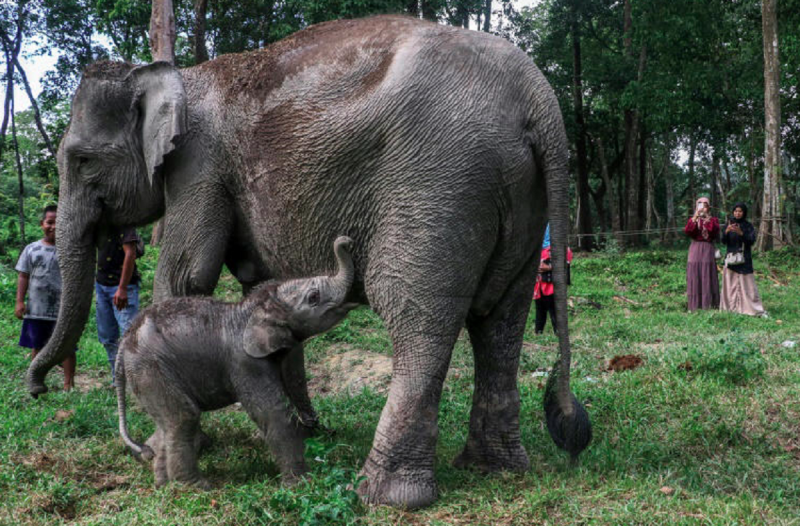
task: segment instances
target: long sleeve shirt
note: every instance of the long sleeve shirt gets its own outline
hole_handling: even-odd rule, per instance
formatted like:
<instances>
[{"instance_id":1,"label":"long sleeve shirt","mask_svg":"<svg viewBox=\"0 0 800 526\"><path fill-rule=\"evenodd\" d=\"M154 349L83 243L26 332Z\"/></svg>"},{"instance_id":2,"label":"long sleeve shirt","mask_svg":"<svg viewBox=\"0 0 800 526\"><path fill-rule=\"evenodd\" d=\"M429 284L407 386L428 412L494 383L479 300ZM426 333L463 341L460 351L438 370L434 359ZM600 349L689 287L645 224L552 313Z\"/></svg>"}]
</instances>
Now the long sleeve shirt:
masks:
<instances>
[{"instance_id":1,"label":"long sleeve shirt","mask_svg":"<svg viewBox=\"0 0 800 526\"><path fill-rule=\"evenodd\" d=\"M685 227L684 231L692 240L697 241L714 243L718 238L720 230L719 223L716 217L704 218L701 218L696 221L692 218L689 219Z\"/></svg>"}]
</instances>

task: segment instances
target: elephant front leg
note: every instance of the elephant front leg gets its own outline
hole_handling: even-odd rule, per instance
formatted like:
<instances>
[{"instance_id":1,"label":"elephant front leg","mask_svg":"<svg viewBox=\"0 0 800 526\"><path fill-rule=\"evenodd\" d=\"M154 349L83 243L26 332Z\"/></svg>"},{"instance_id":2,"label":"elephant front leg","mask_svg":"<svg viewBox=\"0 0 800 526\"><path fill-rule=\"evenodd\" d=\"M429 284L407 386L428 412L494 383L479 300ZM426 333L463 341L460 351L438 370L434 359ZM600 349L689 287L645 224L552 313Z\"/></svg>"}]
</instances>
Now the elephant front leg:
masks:
<instances>
[{"instance_id":1,"label":"elephant front leg","mask_svg":"<svg viewBox=\"0 0 800 526\"><path fill-rule=\"evenodd\" d=\"M511 284L501 301L487 317L468 317L467 325L473 350L475 366L475 386L467 442L463 451L454 461L455 467L473 467L484 472L505 471L526 471L529 467L529 458L521 443L519 421L520 399L517 384L517 376L520 352L532 295L535 272L527 267L517 280Z\"/></svg>"},{"instance_id":2,"label":"elephant front leg","mask_svg":"<svg viewBox=\"0 0 800 526\"><path fill-rule=\"evenodd\" d=\"M231 201L216 184L199 185L169 204L164 223L164 230L154 284L154 301L158 302L173 297L196 295L212 295L219 278L233 227L233 214Z\"/></svg>"},{"instance_id":3,"label":"elephant front leg","mask_svg":"<svg viewBox=\"0 0 800 526\"><path fill-rule=\"evenodd\" d=\"M265 390L251 392L240 396L242 405L261 431L264 439L278 466L285 484L290 485L297 481L300 476L307 471L304 458L304 439L305 431L300 423L294 418L282 393L276 388L269 388Z\"/></svg>"},{"instance_id":4,"label":"elephant front leg","mask_svg":"<svg viewBox=\"0 0 800 526\"><path fill-rule=\"evenodd\" d=\"M301 425L306 428L306 432L309 436L323 430L309 396L304 361L304 350L302 344L299 344L288 353L284 358L281 365L281 379L288 397L297 412Z\"/></svg>"},{"instance_id":5,"label":"elephant front leg","mask_svg":"<svg viewBox=\"0 0 800 526\"><path fill-rule=\"evenodd\" d=\"M467 305L465 299L419 301L427 307L424 312L418 309L415 301L398 299L398 303L413 307L405 308L395 316L385 316L392 338L394 353L392 378L388 399L381 416L372 447L361 473L366 479L357 490L362 499L371 504L383 504L413 509L430 505L437 497L437 489L434 473L435 452L438 435L438 411L441 394L452 351L465 315Z\"/></svg>"}]
</instances>

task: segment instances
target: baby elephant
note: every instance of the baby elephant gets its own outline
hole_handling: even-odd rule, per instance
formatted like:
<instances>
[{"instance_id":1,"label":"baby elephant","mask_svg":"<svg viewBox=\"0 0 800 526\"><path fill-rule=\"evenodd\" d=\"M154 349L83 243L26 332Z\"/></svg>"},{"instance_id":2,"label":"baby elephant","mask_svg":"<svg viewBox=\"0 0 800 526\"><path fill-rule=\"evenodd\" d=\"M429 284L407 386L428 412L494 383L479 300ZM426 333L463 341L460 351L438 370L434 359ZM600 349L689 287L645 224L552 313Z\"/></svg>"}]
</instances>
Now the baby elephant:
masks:
<instances>
[{"instance_id":1,"label":"baby elephant","mask_svg":"<svg viewBox=\"0 0 800 526\"><path fill-rule=\"evenodd\" d=\"M206 488L210 485L197 468L197 444L201 443L199 423L201 412L221 408L238 401L260 428L286 482L291 482L305 470L302 427L293 412L281 379L281 359L305 339L328 330L341 321L356 304L344 302L353 282L352 240L340 236L333 244L339 270L335 276L322 276L286 281L271 281L260 286L239 303L225 303L206 298L174 298L143 310L126 333L120 345L116 365L116 390L118 399L120 432L125 443L138 458L153 459L156 486L175 480ZM145 446L134 442L127 433L125 390L128 381L141 406L154 419L156 430Z\"/></svg>"}]
</instances>

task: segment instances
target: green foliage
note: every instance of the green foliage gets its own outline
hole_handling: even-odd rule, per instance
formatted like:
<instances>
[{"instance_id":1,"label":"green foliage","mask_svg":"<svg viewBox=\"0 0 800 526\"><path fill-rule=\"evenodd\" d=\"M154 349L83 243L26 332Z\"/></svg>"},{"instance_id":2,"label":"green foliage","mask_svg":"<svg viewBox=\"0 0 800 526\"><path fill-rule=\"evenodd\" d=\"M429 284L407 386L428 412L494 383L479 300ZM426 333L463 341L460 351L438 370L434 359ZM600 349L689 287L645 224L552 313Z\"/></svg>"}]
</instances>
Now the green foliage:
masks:
<instances>
[{"instance_id":1,"label":"green foliage","mask_svg":"<svg viewBox=\"0 0 800 526\"><path fill-rule=\"evenodd\" d=\"M270 511L262 510L269 519L276 518L274 512L297 515L301 526L355 524L362 507L359 497L353 489L364 479L358 476L355 470L340 467L333 463L331 452L338 447L348 447L341 445L324 443L315 439L307 439L306 444L306 454L311 459L312 471L302 481L290 488L282 488L275 492L269 500Z\"/></svg>"},{"instance_id":2,"label":"green foliage","mask_svg":"<svg viewBox=\"0 0 800 526\"><path fill-rule=\"evenodd\" d=\"M734 330L725 338L721 339L706 347L693 347L689 355L689 361L693 370L699 374L715 377L735 385L741 385L763 377L766 367L766 361L759 350L758 346L746 340L738 330Z\"/></svg>"}]
</instances>

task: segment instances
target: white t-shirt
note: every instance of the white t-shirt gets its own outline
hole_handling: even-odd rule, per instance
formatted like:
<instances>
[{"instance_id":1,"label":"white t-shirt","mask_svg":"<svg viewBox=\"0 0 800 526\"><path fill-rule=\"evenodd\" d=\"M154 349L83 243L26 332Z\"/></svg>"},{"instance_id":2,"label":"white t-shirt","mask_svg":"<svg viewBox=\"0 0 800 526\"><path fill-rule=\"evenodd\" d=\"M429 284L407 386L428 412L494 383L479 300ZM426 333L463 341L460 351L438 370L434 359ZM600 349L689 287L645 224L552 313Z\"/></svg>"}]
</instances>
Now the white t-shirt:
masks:
<instances>
[{"instance_id":1,"label":"white t-shirt","mask_svg":"<svg viewBox=\"0 0 800 526\"><path fill-rule=\"evenodd\" d=\"M29 279L27 309L25 318L49 320L56 320L59 311L61 289L62 285L56 250L55 246L47 245L40 240L26 246L21 255L15 268L19 272L28 273Z\"/></svg>"}]
</instances>

